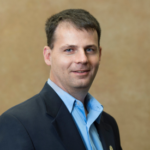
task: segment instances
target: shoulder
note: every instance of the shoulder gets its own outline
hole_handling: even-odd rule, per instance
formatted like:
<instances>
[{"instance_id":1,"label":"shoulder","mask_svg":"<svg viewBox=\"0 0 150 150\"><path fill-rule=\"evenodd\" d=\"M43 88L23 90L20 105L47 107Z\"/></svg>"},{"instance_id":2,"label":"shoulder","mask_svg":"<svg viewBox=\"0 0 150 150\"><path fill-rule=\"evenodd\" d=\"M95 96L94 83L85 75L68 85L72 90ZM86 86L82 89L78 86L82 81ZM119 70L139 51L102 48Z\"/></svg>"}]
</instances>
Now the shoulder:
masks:
<instances>
[{"instance_id":1,"label":"shoulder","mask_svg":"<svg viewBox=\"0 0 150 150\"><path fill-rule=\"evenodd\" d=\"M28 127L29 125L37 123L42 116L41 117L42 113L41 112L45 111L45 106L43 101L40 95L41 94L38 94L25 101L9 109L0 116L0 128L2 127L6 127L6 126L11 128L15 128L17 123L19 125L21 125L20 128L22 125ZM40 117L37 117L38 116Z\"/></svg>"},{"instance_id":2,"label":"shoulder","mask_svg":"<svg viewBox=\"0 0 150 150\"><path fill-rule=\"evenodd\" d=\"M116 120L113 118L115 117L113 117L109 114L104 111L102 113L102 118L105 123L111 124L115 123L116 125Z\"/></svg>"},{"instance_id":3,"label":"shoulder","mask_svg":"<svg viewBox=\"0 0 150 150\"><path fill-rule=\"evenodd\" d=\"M39 109L39 103L41 103L40 99L40 95L38 94L22 103L15 106L11 108L5 112L0 116L0 133L2 138L0 138L0 149L4 150L5 149L33 149L33 147L32 142L31 142L29 133L32 133L28 131L33 127L31 126L35 126L35 121L36 115L41 108L41 105ZM16 141L20 141L18 142L16 144Z\"/></svg>"},{"instance_id":4,"label":"shoulder","mask_svg":"<svg viewBox=\"0 0 150 150\"><path fill-rule=\"evenodd\" d=\"M115 133L117 132L118 133L119 132L117 123L115 119L113 118L115 117L113 117L109 114L104 111L103 110L102 114L101 118L102 116L102 121L107 124L111 126Z\"/></svg>"},{"instance_id":5,"label":"shoulder","mask_svg":"<svg viewBox=\"0 0 150 150\"><path fill-rule=\"evenodd\" d=\"M21 103L15 106L14 106L6 111L7 112L5 112L1 115L5 114L9 114L20 117L23 116L25 116L33 113L39 109L40 109L39 106L41 107L42 102L40 94L38 94Z\"/></svg>"},{"instance_id":6,"label":"shoulder","mask_svg":"<svg viewBox=\"0 0 150 150\"><path fill-rule=\"evenodd\" d=\"M5 112L1 115L9 114L13 116L20 117L21 119L21 117L25 118L26 117L30 118L33 115L39 113L37 112L41 112L44 111L46 106L45 107L44 96L47 94L45 93L49 93L49 89L47 88L49 88L47 84L45 84L42 90L37 94L23 102L15 106L14 106L6 111L7 112Z\"/></svg>"},{"instance_id":7,"label":"shoulder","mask_svg":"<svg viewBox=\"0 0 150 150\"><path fill-rule=\"evenodd\" d=\"M51 89L49 85L46 83L40 93L39 93L25 101L11 108L5 112L0 116L0 127L13 122L14 121L23 125L28 128L29 128L33 127L34 130L34 125L39 124L47 124L47 122L51 122L53 118L51 115L50 118L47 114L47 106L49 105L51 106L55 100L56 96L55 97L55 92Z\"/></svg>"},{"instance_id":8,"label":"shoulder","mask_svg":"<svg viewBox=\"0 0 150 150\"><path fill-rule=\"evenodd\" d=\"M30 125L29 124L29 123L34 124L38 122L47 121L48 119L47 115L48 109L46 108L56 108L52 106L59 104L60 101L61 100L58 100L59 102L56 103L56 100L59 99L57 95L53 89L47 84L47 81L44 86L40 92L36 95L21 103L11 108L5 112L0 116L0 121L2 124L2 118L5 119L7 115L8 116L14 118L21 121L23 125L24 124ZM55 109L52 109L52 113L54 110Z\"/></svg>"}]
</instances>

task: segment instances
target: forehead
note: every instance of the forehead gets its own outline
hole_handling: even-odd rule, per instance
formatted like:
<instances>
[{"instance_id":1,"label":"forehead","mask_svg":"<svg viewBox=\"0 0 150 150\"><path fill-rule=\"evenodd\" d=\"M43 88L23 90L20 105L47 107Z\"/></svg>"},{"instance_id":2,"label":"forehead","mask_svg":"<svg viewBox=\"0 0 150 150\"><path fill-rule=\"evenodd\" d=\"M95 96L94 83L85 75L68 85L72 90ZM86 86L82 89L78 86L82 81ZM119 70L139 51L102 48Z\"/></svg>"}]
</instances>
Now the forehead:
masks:
<instances>
[{"instance_id":1,"label":"forehead","mask_svg":"<svg viewBox=\"0 0 150 150\"><path fill-rule=\"evenodd\" d=\"M72 44L76 42L80 43L81 42L91 42L91 44L96 44L97 46L98 42L98 36L96 30L91 29L85 30L84 28L80 29L73 24L73 23L66 21L60 23L59 24L56 29L54 35L54 45L60 40L66 42L64 41L72 42L69 44Z\"/></svg>"}]
</instances>

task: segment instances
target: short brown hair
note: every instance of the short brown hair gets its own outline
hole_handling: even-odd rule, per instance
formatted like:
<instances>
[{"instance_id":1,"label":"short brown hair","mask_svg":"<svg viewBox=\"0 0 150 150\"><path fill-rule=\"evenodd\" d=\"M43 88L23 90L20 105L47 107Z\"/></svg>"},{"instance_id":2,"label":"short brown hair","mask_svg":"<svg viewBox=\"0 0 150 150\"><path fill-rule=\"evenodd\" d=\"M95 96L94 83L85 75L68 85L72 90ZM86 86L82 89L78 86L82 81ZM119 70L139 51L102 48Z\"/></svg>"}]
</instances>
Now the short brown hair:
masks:
<instances>
[{"instance_id":1,"label":"short brown hair","mask_svg":"<svg viewBox=\"0 0 150 150\"><path fill-rule=\"evenodd\" d=\"M47 45L52 49L53 49L54 43L54 33L59 23L63 21L67 21L73 23L77 28L83 30L81 29L90 30L96 30L98 35L98 45L100 45L100 41L101 29L99 24L97 20L88 12L82 9L69 9L62 11L52 16L46 21L45 28L46 33L47 37Z\"/></svg>"}]
</instances>

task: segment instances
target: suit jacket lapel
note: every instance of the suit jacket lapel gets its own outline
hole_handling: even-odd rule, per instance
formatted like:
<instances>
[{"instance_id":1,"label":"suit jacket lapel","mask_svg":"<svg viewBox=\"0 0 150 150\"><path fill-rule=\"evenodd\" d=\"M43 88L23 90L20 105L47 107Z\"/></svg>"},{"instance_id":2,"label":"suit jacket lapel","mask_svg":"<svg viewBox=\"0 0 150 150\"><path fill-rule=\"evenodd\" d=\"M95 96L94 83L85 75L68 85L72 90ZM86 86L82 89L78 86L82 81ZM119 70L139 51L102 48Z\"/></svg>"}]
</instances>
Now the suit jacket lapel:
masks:
<instances>
[{"instance_id":1,"label":"suit jacket lapel","mask_svg":"<svg viewBox=\"0 0 150 150\"><path fill-rule=\"evenodd\" d=\"M57 116L53 122L53 123L57 130L65 146L68 150L84 150L85 148L80 135L78 130L72 117L68 110L64 104L62 104L60 109L57 115Z\"/></svg>"},{"instance_id":2,"label":"suit jacket lapel","mask_svg":"<svg viewBox=\"0 0 150 150\"><path fill-rule=\"evenodd\" d=\"M44 99L46 107L47 113L54 118L52 123L56 129L61 139L64 146L67 150L85 150L85 147L82 141L81 137L73 119L71 115L65 105L59 97L51 87L46 83L42 91L41 91L45 98Z\"/></svg>"},{"instance_id":3,"label":"suit jacket lapel","mask_svg":"<svg viewBox=\"0 0 150 150\"><path fill-rule=\"evenodd\" d=\"M114 135L112 127L108 124L104 122L103 118L103 114L102 114L100 123L99 125L96 121L95 124L95 125L100 136L100 137L102 144L104 150L110 150L110 146L114 149L112 150L116 150L115 146Z\"/></svg>"}]
</instances>

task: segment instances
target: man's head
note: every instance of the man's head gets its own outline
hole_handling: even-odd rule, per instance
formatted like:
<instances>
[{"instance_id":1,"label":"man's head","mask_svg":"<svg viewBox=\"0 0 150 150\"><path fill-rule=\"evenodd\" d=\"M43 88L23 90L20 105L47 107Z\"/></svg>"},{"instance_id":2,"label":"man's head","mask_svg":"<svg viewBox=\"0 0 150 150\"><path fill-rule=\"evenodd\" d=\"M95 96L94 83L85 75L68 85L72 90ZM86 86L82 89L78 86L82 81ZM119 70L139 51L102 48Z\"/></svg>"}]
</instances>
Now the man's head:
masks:
<instances>
[{"instance_id":1,"label":"man's head","mask_svg":"<svg viewBox=\"0 0 150 150\"><path fill-rule=\"evenodd\" d=\"M76 98L80 100L82 96L78 98L78 95L86 95L94 79L98 69L100 60L101 52L101 48L99 47L100 29L99 25L95 18L87 12L83 10L77 10L66 10L57 14L53 16L48 20L46 24L46 28L48 40L48 46L45 46L43 52L45 61L47 65L51 66L50 79L61 88L65 91L69 93Z\"/></svg>"},{"instance_id":2,"label":"man's head","mask_svg":"<svg viewBox=\"0 0 150 150\"><path fill-rule=\"evenodd\" d=\"M77 28L81 30L85 29L86 30L96 30L98 37L98 45L100 45L100 41L101 31L100 26L97 20L88 12L82 9L69 9L62 11L50 17L47 21L45 27L45 29L47 37L47 44L52 50L54 46L55 36L55 34L54 34L57 27L60 23L66 21L72 23Z\"/></svg>"}]
</instances>

